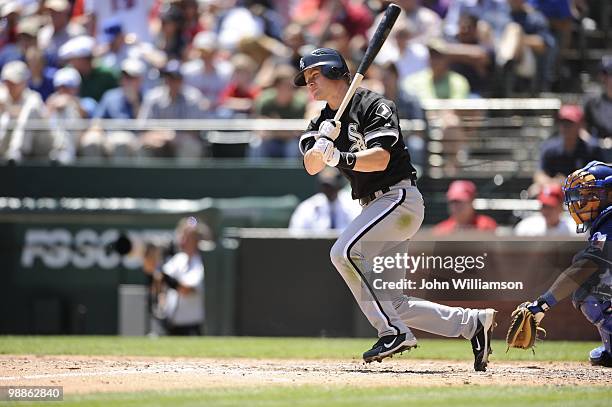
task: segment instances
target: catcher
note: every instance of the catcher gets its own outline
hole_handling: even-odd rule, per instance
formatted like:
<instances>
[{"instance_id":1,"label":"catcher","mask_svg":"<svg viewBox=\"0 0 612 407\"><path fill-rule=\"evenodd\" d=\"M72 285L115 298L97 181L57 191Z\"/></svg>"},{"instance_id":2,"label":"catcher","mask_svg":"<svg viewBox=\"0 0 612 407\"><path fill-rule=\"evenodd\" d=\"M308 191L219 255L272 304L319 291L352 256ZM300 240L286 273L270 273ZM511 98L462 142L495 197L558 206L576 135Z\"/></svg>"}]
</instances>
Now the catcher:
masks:
<instances>
[{"instance_id":1,"label":"catcher","mask_svg":"<svg viewBox=\"0 0 612 407\"><path fill-rule=\"evenodd\" d=\"M571 294L573 303L598 330L602 340L602 345L592 350L589 356L592 365L612 367L612 351L611 347L612 337L612 285L611 260L612 238L612 165L596 161L592 161L583 168L575 171L566 178L563 188L566 204L572 217L577 225L577 233L583 233L590 229L589 243L586 248L575 256L571 265L560 275L549 289L535 301L519 305L512 315L513 319L507 335L508 346L526 349L532 348L539 331L544 331L538 326L547 311L560 301Z\"/></svg>"}]
</instances>

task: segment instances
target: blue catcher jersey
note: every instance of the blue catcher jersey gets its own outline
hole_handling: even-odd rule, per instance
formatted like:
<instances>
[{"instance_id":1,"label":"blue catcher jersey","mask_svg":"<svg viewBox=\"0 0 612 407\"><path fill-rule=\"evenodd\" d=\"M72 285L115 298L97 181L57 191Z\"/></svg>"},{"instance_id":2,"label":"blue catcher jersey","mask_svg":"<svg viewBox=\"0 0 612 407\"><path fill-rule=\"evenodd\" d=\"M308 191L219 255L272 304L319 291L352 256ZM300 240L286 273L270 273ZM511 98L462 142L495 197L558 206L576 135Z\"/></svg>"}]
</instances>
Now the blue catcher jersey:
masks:
<instances>
[{"instance_id":1,"label":"blue catcher jersey","mask_svg":"<svg viewBox=\"0 0 612 407\"><path fill-rule=\"evenodd\" d=\"M590 277L577 291L576 295L579 299L591 294L603 302L612 299L612 258L611 254L612 248L612 206L607 208L596 218L591 227L591 232L587 247L574 257L574 262L583 259L588 259L599 265L599 270Z\"/></svg>"}]
</instances>

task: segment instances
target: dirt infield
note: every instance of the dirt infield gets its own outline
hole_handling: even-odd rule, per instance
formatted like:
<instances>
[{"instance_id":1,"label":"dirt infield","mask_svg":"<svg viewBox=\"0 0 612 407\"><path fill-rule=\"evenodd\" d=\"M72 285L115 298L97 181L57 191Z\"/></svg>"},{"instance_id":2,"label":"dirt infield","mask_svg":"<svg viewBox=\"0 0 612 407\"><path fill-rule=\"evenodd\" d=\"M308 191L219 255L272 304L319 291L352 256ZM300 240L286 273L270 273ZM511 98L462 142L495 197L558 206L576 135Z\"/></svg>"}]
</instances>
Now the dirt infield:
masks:
<instances>
[{"instance_id":1,"label":"dirt infield","mask_svg":"<svg viewBox=\"0 0 612 407\"><path fill-rule=\"evenodd\" d=\"M101 392L120 392L162 389L282 385L315 385L394 386L451 386L474 385L582 385L605 386L612 381L612 369L594 368L585 363L571 362L491 362L488 372L474 372L469 362L431 360L412 360L404 356L369 365L357 360L280 360L171 358L80 356L20 356L2 355L0 359L0 386L13 385L62 385L66 394Z\"/></svg>"}]
</instances>

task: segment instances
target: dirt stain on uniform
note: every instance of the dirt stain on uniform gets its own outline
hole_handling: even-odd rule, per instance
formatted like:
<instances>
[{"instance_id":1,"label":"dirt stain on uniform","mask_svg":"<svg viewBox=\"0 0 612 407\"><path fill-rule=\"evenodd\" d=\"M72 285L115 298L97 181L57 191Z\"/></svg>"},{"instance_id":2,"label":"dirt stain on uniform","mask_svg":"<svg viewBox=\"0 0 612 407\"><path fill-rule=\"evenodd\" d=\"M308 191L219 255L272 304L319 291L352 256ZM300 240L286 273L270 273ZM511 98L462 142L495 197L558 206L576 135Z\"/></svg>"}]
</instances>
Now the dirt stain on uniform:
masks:
<instances>
[{"instance_id":1,"label":"dirt stain on uniform","mask_svg":"<svg viewBox=\"0 0 612 407\"><path fill-rule=\"evenodd\" d=\"M406 214L402 215L398 218L397 223L398 228L403 229L408 228L412 224L413 218L410 214Z\"/></svg>"}]
</instances>

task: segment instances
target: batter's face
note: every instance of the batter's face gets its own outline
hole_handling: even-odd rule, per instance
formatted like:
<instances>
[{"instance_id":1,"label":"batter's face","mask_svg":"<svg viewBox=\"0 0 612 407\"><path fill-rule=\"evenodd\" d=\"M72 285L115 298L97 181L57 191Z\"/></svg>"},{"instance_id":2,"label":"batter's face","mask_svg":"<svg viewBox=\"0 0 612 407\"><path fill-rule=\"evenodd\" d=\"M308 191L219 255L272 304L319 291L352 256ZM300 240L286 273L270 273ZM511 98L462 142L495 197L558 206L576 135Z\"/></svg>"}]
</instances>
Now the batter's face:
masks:
<instances>
[{"instance_id":1,"label":"batter's face","mask_svg":"<svg viewBox=\"0 0 612 407\"><path fill-rule=\"evenodd\" d=\"M311 95L315 100L328 101L330 96L336 93L336 89L340 81L328 79L321 72L319 66L305 71L304 74L306 85Z\"/></svg>"}]
</instances>

